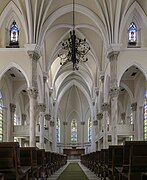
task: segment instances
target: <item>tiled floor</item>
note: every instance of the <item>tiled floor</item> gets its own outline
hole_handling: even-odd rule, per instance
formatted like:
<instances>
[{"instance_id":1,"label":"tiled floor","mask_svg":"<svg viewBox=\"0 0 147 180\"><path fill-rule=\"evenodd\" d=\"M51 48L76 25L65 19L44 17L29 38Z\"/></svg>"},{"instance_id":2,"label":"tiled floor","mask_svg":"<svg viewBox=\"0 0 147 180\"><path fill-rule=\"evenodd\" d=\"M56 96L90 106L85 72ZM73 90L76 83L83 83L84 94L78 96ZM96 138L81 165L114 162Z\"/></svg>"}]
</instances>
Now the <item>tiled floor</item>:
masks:
<instances>
[{"instance_id":1,"label":"tiled floor","mask_svg":"<svg viewBox=\"0 0 147 180\"><path fill-rule=\"evenodd\" d=\"M100 178L99 178L92 172L87 168L79 162L78 162L80 166L87 176L89 180L100 180ZM48 180L56 180L57 178L64 170L68 165L70 162L70 160L66 165L58 170L55 174L48 178Z\"/></svg>"}]
</instances>

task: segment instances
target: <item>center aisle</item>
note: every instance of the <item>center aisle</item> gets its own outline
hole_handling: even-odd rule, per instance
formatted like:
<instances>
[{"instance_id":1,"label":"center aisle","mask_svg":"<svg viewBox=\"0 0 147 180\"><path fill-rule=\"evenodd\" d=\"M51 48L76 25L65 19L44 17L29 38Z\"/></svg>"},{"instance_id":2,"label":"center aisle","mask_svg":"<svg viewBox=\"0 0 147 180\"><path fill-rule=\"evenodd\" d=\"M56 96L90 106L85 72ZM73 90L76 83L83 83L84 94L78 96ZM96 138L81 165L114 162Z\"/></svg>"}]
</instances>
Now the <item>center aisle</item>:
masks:
<instances>
[{"instance_id":1,"label":"center aisle","mask_svg":"<svg viewBox=\"0 0 147 180\"><path fill-rule=\"evenodd\" d=\"M57 179L58 180L88 180L87 176L85 174L81 168L78 163L69 163L69 164Z\"/></svg>"}]
</instances>

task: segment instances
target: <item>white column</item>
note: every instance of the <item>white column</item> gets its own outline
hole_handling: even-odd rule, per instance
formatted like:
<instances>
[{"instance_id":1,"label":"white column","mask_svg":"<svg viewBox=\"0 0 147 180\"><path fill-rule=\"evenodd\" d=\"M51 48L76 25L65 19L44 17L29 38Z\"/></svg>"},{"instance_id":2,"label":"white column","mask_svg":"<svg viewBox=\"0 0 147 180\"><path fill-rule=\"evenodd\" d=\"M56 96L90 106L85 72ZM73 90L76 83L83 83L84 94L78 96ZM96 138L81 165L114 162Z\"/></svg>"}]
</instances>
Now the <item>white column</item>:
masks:
<instances>
[{"instance_id":1,"label":"white column","mask_svg":"<svg viewBox=\"0 0 147 180\"><path fill-rule=\"evenodd\" d=\"M102 114L101 112L97 114L98 124L98 130L100 133L100 125L103 118L103 112ZM100 152L101 147L100 149L100 139L98 142L98 149Z\"/></svg>"},{"instance_id":2,"label":"white column","mask_svg":"<svg viewBox=\"0 0 147 180\"><path fill-rule=\"evenodd\" d=\"M83 121L81 122L82 130L82 147L84 147L84 143L85 131L84 133L85 126L85 122Z\"/></svg>"},{"instance_id":3,"label":"white column","mask_svg":"<svg viewBox=\"0 0 147 180\"><path fill-rule=\"evenodd\" d=\"M67 138L67 127L68 123L65 121L64 123L63 121L64 131L64 148L66 148L67 140L66 136Z\"/></svg>"},{"instance_id":4,"label":"white column","mask_svg":"<svg viewBox=\"0 0 147 180\"><path fill-rule=\"evenodd\" d=\"M118 100L119 90L118 88L114 88L112 89L111 89L109 93L111 98L111 119L112 135L112 145L117 145L117 128L118 112Z\"/></svg>"},{"instance_id":5,"label":"white column","mask_svg":"<svg viewBox=\"0 0 147 180\"><path fill-rule=\"evenodd\" d=\"M137 104L137 102L135 102L131 104L131 106L133 114L134 130L134 140L138 140L138 124L136 116Z\"/></svg>"},{"instance_id":6,"label":"white column","mask_svg":"<svg viewBox=\"0 0 147 180\"><path fill-rule=\"evenodd\" d=\"M104 133L103 140L103 148L108 148L108 137L109 125L111 124L108 124L109 117L110 105L107 103L103 103L102 107L103 115L103 124L104 122L103 127L104 127L103 130L103 135Z\"/></svg>"},{"instance_id":7,"label":"white column","mask_svg":"<svg viewBox=\"0 0 147 180\"><path fill-rule=\"evenodd\" d=\"M30 127L29 132L30 136L30 140L29 144L30 143L29 145L32 147L35 147L36 145L36 106L37 108L36 103L37 98L38 90L34 88L30 88L29 90L28 88L28 93L30 101Z\"/></svg>"},{"instance_id":8,"label":"white column","mask_svg":"<svg viewBox=\"0 0 147 180\"><path fill-rule=\"evenodd\" d=\"M144 121L143 116L144 118L143 110L143 106L140 106L139 109L139 113L138 118L140 121L140 123L138 123L138 140L142 140L143 142L144 138L144 133L143 135L144 131Z\"/></svg>"},{"instance_id":9,"label":"white column","mask_svg":"<svg viewBox=\"0 0 147 180\"><path fill-rule=\"evenodd\" d=\"M46 108L45 104L41 103L37 106L39 106L39 114L40 128L40 148L43 149L44 149L44 124L45 116L44 118Z\"/></svg>"},{"instance_id":10,"label":"white column","mask_svg":"<svg viewBox=\"0 0 147 180\"><path fill-rule=\"evenodd\" d=\"M10 119L7 123L7 139L8 143L9 141L13 141L13 135L14 121L14 115L16 107L16 105L11 103L10 106Z\"/></svg>"}]
</instances>

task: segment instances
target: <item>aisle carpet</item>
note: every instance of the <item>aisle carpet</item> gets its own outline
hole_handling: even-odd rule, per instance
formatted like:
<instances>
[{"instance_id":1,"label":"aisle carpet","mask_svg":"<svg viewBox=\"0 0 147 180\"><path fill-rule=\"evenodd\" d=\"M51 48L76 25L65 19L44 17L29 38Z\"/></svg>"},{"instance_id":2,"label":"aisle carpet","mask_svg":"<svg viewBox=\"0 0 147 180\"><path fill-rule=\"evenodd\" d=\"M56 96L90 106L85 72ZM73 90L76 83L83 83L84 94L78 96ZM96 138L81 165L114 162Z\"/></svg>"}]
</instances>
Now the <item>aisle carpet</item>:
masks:
<instances>
[{"instance_id":1,"label":"aisle carpet","mask_svg":"<svg viewBox=\"0 0 147 180\"><path fill-rule=\"evenodd\" d=\"M66 168L57 179L58 180L88 180L87 176L85 174L81 168L78 163L70 163Z\"/></svg>"}]
</instances>

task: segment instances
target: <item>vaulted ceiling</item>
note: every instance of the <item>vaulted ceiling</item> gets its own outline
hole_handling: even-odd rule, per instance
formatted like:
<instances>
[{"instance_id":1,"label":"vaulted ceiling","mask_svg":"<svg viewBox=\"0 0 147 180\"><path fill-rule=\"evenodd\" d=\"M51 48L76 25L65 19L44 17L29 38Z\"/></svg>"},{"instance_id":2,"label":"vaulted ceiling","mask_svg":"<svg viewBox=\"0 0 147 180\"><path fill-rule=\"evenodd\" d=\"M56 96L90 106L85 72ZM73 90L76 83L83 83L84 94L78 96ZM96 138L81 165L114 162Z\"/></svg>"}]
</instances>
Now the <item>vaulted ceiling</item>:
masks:
<instances>
[{"instance_id":1,"label":"vaulted ceiling","mask_svg":"<svg viewBox=\"0 0 147 180\"><path fill-rule=\"evenodd\" d=\"M60 65L60 61L57 55L61 48L59 45L61 41L69 37L69 33L72 28L73 0L4 0L0 0L0 13L2 16L4 9L10 7L10 13L12 14L20 15L20 19L26 35L26 43L31 43L38 44L41 50L43 71L49 72L49 86L54 89L54 97L58 100L60 105L62 100L67 102L72 101L70 96L72 96L74 101L75 95L78 99L79 94L82 94L82 98L86 98L85 103L89 103L89 100L95 97L95 89L99 87L99 77L103 71L104 72L108 62L105 62L105 56L110 44L117 44L121 43L121 35L125 21L125 17L128 12L128 10L134 3L138 3L146 14L147 10L147 1L143 0L75 0L75 23L76 35L82 39L86 38L89 44L91 49L88 55L88 62L79 64L79 71L73 71L70 63L62 67ZM83 106L83 99L79 98L77 102ZM86 111L88 109L86 104Z\"/></svg>"}]
</instances>

